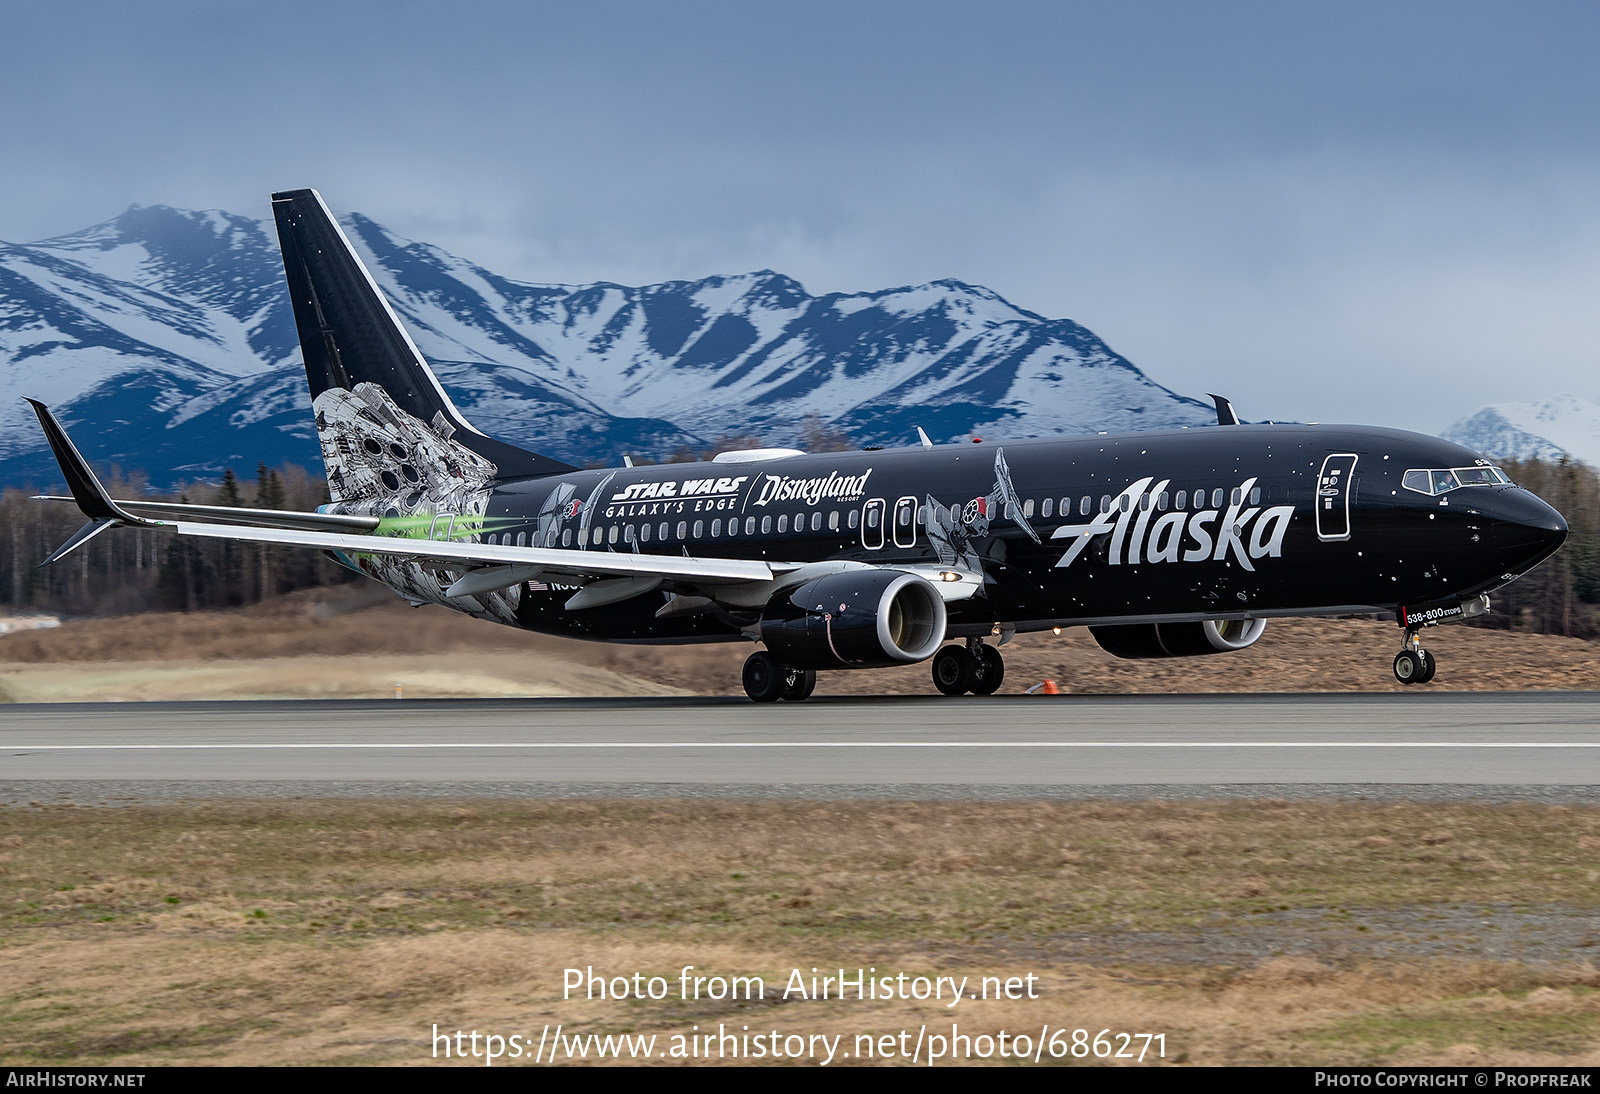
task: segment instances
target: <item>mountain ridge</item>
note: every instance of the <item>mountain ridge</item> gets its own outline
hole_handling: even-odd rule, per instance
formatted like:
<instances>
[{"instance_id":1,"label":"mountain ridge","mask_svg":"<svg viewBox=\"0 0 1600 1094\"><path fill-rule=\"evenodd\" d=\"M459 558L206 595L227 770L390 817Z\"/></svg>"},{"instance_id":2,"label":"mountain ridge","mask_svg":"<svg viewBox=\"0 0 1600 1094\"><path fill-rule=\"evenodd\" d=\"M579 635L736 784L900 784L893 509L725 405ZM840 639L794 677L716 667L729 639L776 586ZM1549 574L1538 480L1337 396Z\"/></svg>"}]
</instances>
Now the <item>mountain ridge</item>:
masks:
<instances>
[{"instance_id":1,"label":"mountain ridge","mask_svg":"<svg viewBox=\"0 0 1600 1094\"><path fill-rule=\"evenodd\" d=\"M507 278L427 243L403 238L358 212L339 217L349 238L463 413L487 434L572 462L618 461L623 453L657 457L738 434L791 446L819 420L865 444L910 444L919 425L938 441L997 431L1017 437L1204 424L1215 421L1209 405L1157 384L1081 324L1020 309L990 289L951 278L866 292L811 294L795 279L769 269L647 285L534 283ZM219 474L229 464L319 463L273 225L225 211L136 204L112 220L31 244L0 243L0 447L6 485L58 479L42 439L15 397L27 395L51 401L91 460L146 471L155 487Z\"/></svg>"},{"instance_id":2,"label":"mountain ridge","mask_svg":"<svg viewBox=\"0 0 1600 1094\"><path fill-rule=\"evenodd\" d=\"M1565 456L1600 468L1600 405L1577 395L1562 393L1538 400L1495 404L1483 407L1454 424L1441 435L1494 458L1558 460Z\"/></svg>"}]
</instances>

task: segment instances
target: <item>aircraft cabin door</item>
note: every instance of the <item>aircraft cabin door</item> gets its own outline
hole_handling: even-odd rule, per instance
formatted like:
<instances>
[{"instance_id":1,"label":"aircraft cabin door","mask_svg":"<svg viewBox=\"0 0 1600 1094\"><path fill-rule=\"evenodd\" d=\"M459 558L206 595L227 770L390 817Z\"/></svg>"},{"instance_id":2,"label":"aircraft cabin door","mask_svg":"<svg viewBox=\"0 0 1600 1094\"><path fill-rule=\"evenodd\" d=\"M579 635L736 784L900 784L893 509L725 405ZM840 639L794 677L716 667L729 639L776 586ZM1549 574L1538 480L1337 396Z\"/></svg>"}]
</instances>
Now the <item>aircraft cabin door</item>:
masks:
<instances>
[{"instance_id":1,"label":"aircraft cabin door","mask_svg":"<svg viewBox=\"0 0 1600 1094\"><path fill-rule=\"evenodd\" d=\"M884 546L885 534L885 503L883 499L875 498L867 501L863 508L861 533L863 546L870 550L878 550Z\"/></svg>"},{"instance_id":2,"label":"aircraft cabin door","mask_svg":"<svg viewBox=\"0 0 1600 1094\"><path fill-rule=\"evenodd\" d=\"M1319 540L1326 542L1350 540L1351 532L1349 512L1351 480L1358 456L1354 454L1332 454L1325 459L1318 477L1316 492L1316 524Z\"/></svg>"},{"instance_id":3,"label":"aircraft cabin door","mask_svg":"<svg viewBox=\"0 0 1600 1094\"><path fill-rule=\"evenodd\" d=\"M915 547L917 531L916 521L917 499L908 495L897 500L894 512L893 537L896 548L907 549Z\"/></svg>"}]
</instances>

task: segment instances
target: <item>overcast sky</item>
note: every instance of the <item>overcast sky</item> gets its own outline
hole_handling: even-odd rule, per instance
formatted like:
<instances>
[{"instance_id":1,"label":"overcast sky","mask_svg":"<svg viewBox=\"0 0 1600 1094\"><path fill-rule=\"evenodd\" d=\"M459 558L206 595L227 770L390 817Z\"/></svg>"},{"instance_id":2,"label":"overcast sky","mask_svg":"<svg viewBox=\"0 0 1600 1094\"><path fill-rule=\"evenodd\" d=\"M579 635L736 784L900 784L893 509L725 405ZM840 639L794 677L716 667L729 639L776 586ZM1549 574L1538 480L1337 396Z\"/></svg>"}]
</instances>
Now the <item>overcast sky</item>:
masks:
<instances>
[{"instance_id":1,"label":"overcast sky","mask_svg":"<svg viewBox=\"0 0 1600 1094\"><path fill-rule=\"evenodd\" d=\"M772 267L820 292L865 290L951 277L989 286L1023 308L1085 324L1158 381L1185 393L1226 392L1246 417L1363 421L1436 431L1481 405L1569 391L1600 400L1600 4L1587 3L1220 3L780 3L238 3L0 3L0 240L32 241L108 219L135 201L267 215L270 190L314 185L337 211L355 210L510 276L536 281L645 283Z\"/></svg>"}]
</instances>

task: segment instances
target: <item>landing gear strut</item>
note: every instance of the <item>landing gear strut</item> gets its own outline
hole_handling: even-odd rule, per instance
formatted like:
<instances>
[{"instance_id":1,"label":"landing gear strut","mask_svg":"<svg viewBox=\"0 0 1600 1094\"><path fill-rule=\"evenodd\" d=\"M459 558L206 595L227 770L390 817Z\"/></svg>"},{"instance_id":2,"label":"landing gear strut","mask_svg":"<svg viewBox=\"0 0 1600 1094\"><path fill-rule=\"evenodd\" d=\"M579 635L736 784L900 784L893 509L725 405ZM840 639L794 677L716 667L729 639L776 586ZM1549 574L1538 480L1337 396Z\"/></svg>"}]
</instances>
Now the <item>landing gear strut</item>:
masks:
<instances>
[{"instance_id":1,"label":"landing gear strut","mask_svg":"<svg viewBox=\"0 0 1600 1094\"><path fill-rule=\"evenodd\" d=\"M1005 673L1003 657L996 648L984 645L979 638L968 639L966 646L949 645L940 649L932 661L932 675L935 686L942 694L959 695L970 692L976 695L990 695L1001 686Z\"/></svg>"},{"instance_id":2,"label":"landing gear strut","mask_svg":"<svg viewBox=\"0 0 1600 1094\"><path fill-rule=\"evenodd\" d=\"M743 669L743 684L749 698L757 702L772 702L781 699L792 702L803 701L811 695L816 685L816 670L794 668L784 664L767 651L758 651L748 658Z\"/></svg>"},{"instance_id":3,"label":"landing gear strut","mask_svg":"<svg viewBox=\"0 0 1600 1094\"><path fill-rule=\"evenodd\" d=\"M1437 666L1437 659L1420 645L1419 627L1408 627L1403 638L1402 649L1395 657L1393 668L1396 679L1403 684L1425 684L1433 679Z\"/></svg>"}]
</instances>

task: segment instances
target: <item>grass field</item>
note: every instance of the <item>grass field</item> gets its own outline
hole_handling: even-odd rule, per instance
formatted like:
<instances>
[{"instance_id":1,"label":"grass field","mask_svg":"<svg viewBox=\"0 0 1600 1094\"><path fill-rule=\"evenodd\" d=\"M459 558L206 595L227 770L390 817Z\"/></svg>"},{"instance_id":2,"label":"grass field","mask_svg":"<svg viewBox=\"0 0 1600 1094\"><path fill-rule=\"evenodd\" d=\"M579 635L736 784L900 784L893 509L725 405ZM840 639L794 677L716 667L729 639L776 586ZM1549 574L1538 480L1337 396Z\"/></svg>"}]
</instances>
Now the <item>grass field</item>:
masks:
<instances>
[{"instance_id":1,"label":"grass field","mask_svg":"<svg viewBox=\"0 0 1600 1094\"><path fill-rule=\"evenodd\" d=\"M1164 1033L1165 1063L1600 1063L1600 807L1249 802L1245 803L292 802L116 807L25 807L0 810L0 1034L5 1063L411 1063L431 1060L432 1027L534 1036L558 1023L570 1034L740 1029L845 1036L949 1029L973 1035L1055 1028ZM1037 1000L810 1000L774 998L794 968L981 977L1036 977ZM562 999L563 969L591 967L607 976L660 975L675 991L664 1001ZM708 975L763 977L765 1000L681 1000L675 995L683 965Z\"/></svg>"}]
</instances>

